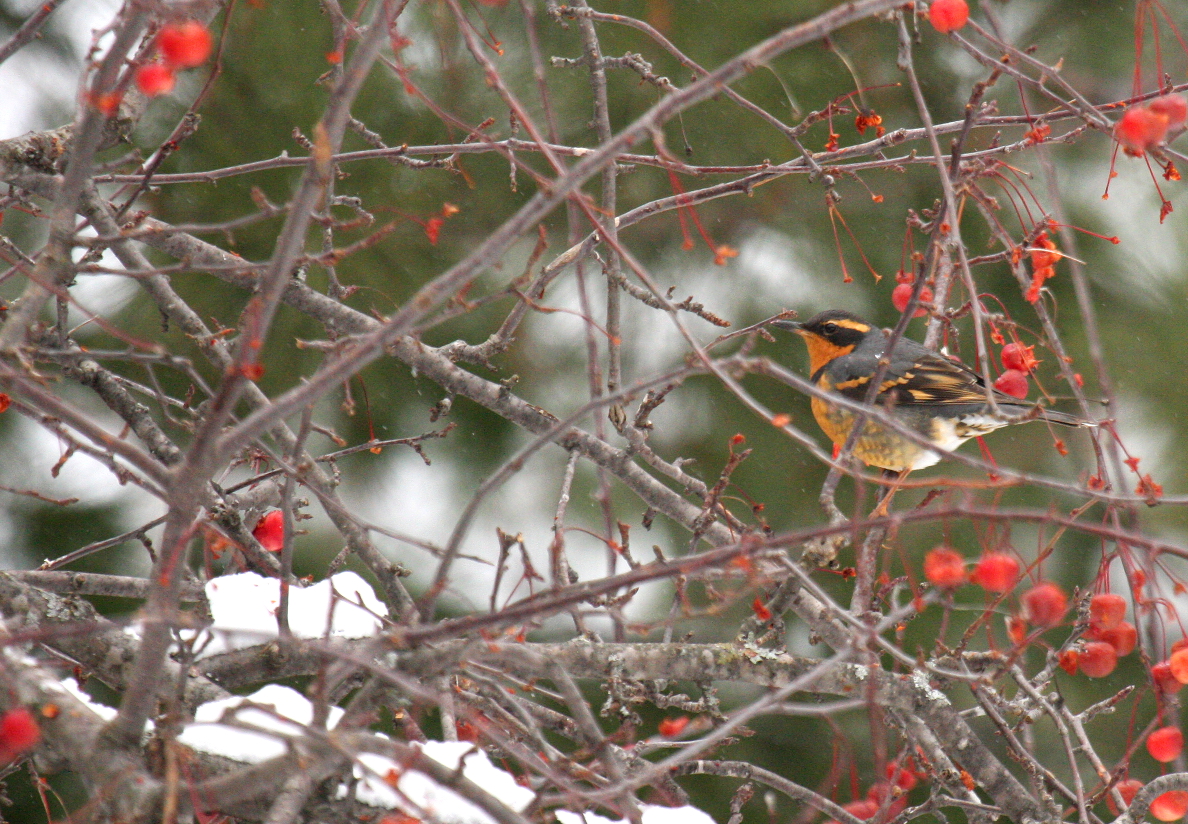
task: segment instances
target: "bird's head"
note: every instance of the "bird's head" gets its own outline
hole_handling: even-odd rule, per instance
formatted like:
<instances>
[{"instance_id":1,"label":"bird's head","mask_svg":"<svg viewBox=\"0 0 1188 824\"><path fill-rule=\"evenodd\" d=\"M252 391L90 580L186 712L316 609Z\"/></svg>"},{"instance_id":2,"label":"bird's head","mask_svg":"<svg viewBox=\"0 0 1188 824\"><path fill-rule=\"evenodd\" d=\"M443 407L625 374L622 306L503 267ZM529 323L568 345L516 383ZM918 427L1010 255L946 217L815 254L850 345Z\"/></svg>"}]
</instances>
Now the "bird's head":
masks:
<instances>
[{"instance_id":1,"label":"bird's head","mask_svg":"<svg viewBox=\"0 0 1188 824\"><path fill-rule=\"evenodd\" d=\"M773 322L774 326L792 331L804 338L810 354L810 373L815 374L819 368L835 358L849 353L876 327L847 311L834 309L822 312L805 321L780 320Z\"/></svg>"}]
</instances>

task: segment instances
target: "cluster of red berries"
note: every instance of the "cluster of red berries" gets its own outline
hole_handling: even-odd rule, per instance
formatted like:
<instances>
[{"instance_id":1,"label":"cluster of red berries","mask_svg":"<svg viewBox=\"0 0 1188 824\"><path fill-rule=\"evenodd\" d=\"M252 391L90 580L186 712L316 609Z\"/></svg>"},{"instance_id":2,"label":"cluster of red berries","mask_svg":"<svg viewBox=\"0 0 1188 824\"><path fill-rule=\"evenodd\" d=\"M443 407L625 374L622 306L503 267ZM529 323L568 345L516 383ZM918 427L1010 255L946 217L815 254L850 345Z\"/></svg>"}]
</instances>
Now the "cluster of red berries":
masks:
<instances>
[{"instance_id":1,"label":"cluster of red berries","mask_svg":"<svg viewBox=\"0 0 1188 824\"><path fill-rule=\"evenodd\" d=\"M1122 596L1112 593L1097 593L1090 600L1090 620L1085 639L1061 652L1060 666L1073 675L1078 669L1089 677L1099 678L1107 676L1115 669L1118 658L1128 655L1135 649L1137 642L1137 631L1133 624L1125 620L1126 602Z\"/></svg>"},{"instance_id":2,"label":"cluster of red berries","mask_svg":"<svg viewBox=\"0 0 1188 824\"><path fill-rule=\"evenodd\" d=\"M1169 725L1157 729L1151 732L1146 741L1146 749L1153 759L1162 763L1168 763L1176 760L1182 754L1184 741L1183 733L1178 727ZM1152 801L1149 810L1152 816L1162 821L1176 821L1188 814L1188 792L1180 791L1170 791L1159 796ZM1133 778L1118 784L1119 791L1128 803L1143 785ZM1123 784L1128 785L1124 790Z\"/></svg>"},{"instance_id":3,"label":"cluster of red berries","mask_svg":"<svg viewBox=\"0 0 1188 824\"><path fill-rule=\"evenodd\" d=\"M939 33L946 34L961 28L968 22L969 8L966 0L933 0L928 11L930 23Z\"/></svg>"},{"instance_id":4,"label":"cluster of red berries","mask_svg":"<svg viewBox=\"0 0 1188 824\"><path fill-rule=\"evenodd\" d=\"M1150 149L1167 142L1185 130L1188 119L1188 101L1180 94L1171 94L1156 98L1142 105L1134 106L1127 110L1115 128L1115 137L1128 155L1141 156Z\"/></svg>"},{"instance_id":5,"label":"cluster of red berries","mask_svg":"<svg viewBox=\"0 0 1188 824\"><path fill-rule=\"evenodd\" d=\"M1176 821L1188 814L1188 792L1175 790L1162 794L1154 799L1149 806L1149 813L1158 820L1167 822ZM1132 778L1119 781L1115 788L1121 796L1124 803L1128 806L1144 785L1141 781ZM1108 798L1108 806L1115 815L1119 813L1112 798Z\"/></svg>"},{"instance_id":6,"label":"cluster of red berries","mask_svg":"<svg viewBox=\"0 0 1188 824\"><path fill-rule=\"evenodd\" d=\"M1167 660L1156 663L1152 666L1151 675L1157 689L1160 693L1169 695L1178 692L1188 681L1188 639L1181 639L1173 644L1171 654Z\"/></svg>"},{"instance_id":7,"label":"cluster of red berries","mask_svg":"<svg viewBox=\"0 0 1188 824\"><path fill-rule=\"evenodd\" d=\"M1006 344L1001 351L1001 362L1004 370L994 382L994 388L1004 394L1017 398L1025 398L1029 390L1028 376L1040 362L1034 356L1034 346L1026 346L1017 342Z\"/></svg>"},{"instance_id":8,"label":"cluster of red berries","mask_svg":"<svg viewBox=\"0 0 1188 824\"><path fill-rule=\"evenodd\" d=\"M1040 362L1034 356L1034 346L1025 346L1017 341L1004 346L1001 352L1001 360L1004 370L994 383L994 388L1004 394L1017 398L1025 398L1029 391L1028 376ZM914 275L902 270L896 274L897 284L892 292L891 301L896 310L902 313L907 309L914 287ZM919 297L919 305L912 317L920 317L927 314L927 309L923 307L931 303L934 297L931 289L926 285L921 287Z\"/></svg>"},{"instance_id":9,"label":"cluster of red berries","mask_svg":"<svg viewBox=\"0 0 1188 824\"><path fill-rule=\"evenodd\" d=\"M165 24L161 29L155 41L155 49L160 58L160 62L149 63L138 68L135 77L136 83L141 92L150 97L168 94L175 87L175 71L197 67L206 61L212 51L212 37L204 25L194 20L189 20L182 22Z\"/></svg>"},{"instance_id":10,"label":"cluster of red berries","mask_svg":"<svg viewBox=\"0 0 1188 824\"><path fill-rule=\"evenodd\" d=\"M873 819L881 813L880 820L889 821L900 813L907 805L907 794L918 782L918 774L909 763L907 767L899 765L895 760L887 764L886 773L888 779L875 782L868 790L865 798L856 799L842 805L843 810L863 821ZM826 824L839 824L835 820Z\"/></svg>"},{"instance_id":11,"label":"cluster of red berries","mask_svg":"<svg viewBox=\"0 0 1188 824\"><path fill-rule=\"evenodd\" d=\"M900 270L896 275L897 284L894 288L891 297L893 306L901 313L905 311L910 301L914 288L915 277L911 272ZM927 314L927 310L923 307L931 303L934 297L932 289L925 285L920 288L919 301L920 307L914 312L913 317L920 317Z\"/></svg>"},{"instance_id":12,"label":"cluster of red berries","mask_svg":"<svg viewBox=\"0 0 1188 824\"><path fill-rule=\"evenodd\" d=\"M983 555L971 572L967 570L965 558L958 552L950 547L942 545L935 548L926 555L924 563L925 578L937 587L951 589L971 581L990 592L1002 593L1013 589L1020 576L1020 564L1013 556L1003 553L992 552Z\"/></svg>"},{"instance_id":13,"label":"cluster of red berries","mask_svg":"<svg viewBox=\"0 0 1188 824\"><path fill-rule=\"evenodd\" d=\"M1125 619L1126 603L1122 597L1111 593L1098 593L1090 600L1090 624L1084 640L1064 651L1059 662L1071 674L1079 670L1089 677L1104 677L1113 671L1119 658L1130 654L1136 647L1137 629ZM928 552L924 561L924 576L932 585L945 589L954 589L967 583L973 583L992 593L1000 594L1011 591L1019 581L1021 568L1018 560L1007 553L987 552L969 571L964 557L953 548L942 545ZM1011 640L1020 645L1026 640L1029 626L1044 629L1060 625L1068 610L1068 597L1056 583L1042 581L1019 596L1021 611L1007 622ZM1188 684L1188 644L1181 658L1175 662Z\"/></svg>"},{"instance_id":14,"label":"cluster of red berries","mask_svg":"<svg viewBox=\"0 0 1188 824\"><path fill-rule=\"evenodd\" d=\"M1085 636L1060 653L1059 664L1070 674L1080 672L1091 678L1102 678L1113 672L1119 659L1133 652L1137 643L1137 629L1126 619L1127 603L1122 595L1107 592L1094 594L1089 600L1089 625ZM967 583L974 583L993 593L1003 593L1012 589L1019 580L1020 564L1014 557L1001 553L986 553L970 571L964 557L951 547L941 545L927 553L924 563L924 578L939 588L954 589ZM1068 598L1060 587L1052 582L1042 582L1020 595L1021 611L1008 621L1008 634L1017 645L1026 642L1028 626L1048 628L1061 624L1068 610ZM1188 642L1187 638L1174 644L1169 658L1152 666L1151 675L1157 694L1174 694L1188 683ZM1154 730L1147 738L1146 747L1150 757L1161 763L1169 763L1181 757L1185 739L1179 726L1167 725ZM1150 815L1161 821L1176 821L1188 814L1188 792L1175 790L1159 795L1150 806ZM1125 779L1115 786L1127 806L1144 784L1136 779ZM869 806L859 807L864 802L856 801L845 807L860 819ZM1030 347L1021 347L1024 359L1030 357Z\"/></svg>"}]
</instances>

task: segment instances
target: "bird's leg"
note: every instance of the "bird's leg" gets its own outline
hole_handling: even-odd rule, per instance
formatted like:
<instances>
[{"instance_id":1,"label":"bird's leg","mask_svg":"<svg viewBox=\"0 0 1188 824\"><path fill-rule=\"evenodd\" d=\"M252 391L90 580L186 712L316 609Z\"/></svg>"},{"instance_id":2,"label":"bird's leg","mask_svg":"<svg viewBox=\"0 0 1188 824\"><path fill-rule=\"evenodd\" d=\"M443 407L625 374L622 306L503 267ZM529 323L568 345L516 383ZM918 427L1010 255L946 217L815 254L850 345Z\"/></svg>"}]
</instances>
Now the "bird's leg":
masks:
<instances>
[{"instance_id":1,"label":"bird's leg","mask_svg":"<svg viewBox=\"0 0 1188 824\"><path fill-rule=\"evenodd\" d=\"M883 477L891 482L889 486L883 488L882 499L872 513L872 517L886 517L888 513L888 508L893 497L912 470L908 468L901 471L883 469Z\"/></svg>"}]
</instances>

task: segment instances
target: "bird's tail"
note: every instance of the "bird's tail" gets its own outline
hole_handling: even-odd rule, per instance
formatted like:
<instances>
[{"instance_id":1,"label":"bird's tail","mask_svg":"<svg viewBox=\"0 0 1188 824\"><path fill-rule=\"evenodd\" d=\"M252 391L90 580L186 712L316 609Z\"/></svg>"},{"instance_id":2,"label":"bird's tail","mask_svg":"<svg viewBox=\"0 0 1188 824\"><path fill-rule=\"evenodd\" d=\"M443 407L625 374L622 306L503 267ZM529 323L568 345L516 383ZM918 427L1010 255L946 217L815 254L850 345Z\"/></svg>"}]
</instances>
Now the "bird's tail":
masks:
<instances>
[{"instance_id":1,"label":"bird's tail","mask_svg":"<svg viewBox=\"0 0 1188 824\"><path fill-rule=\"evenodd\" d=\"M1098 426L1097 422L1082 417L1045 408L1040 410L1039 418L1050 422L1068 426L1085 427Z\"/></svg>"},{"instance_id":2,"label":"bird's tail","mask_svg":"<svg viewBox=\"0 0 1188 824\"><path fill-rule=\"evenodd\" d=\"M1089 427L1098 426L1097 422L1075 415L1041 407L1013 402L1004 402L1000 399L996 399L1000 410L1013 417L1017 417L1016 422L1024 422L1030 420L1042 420L1061 425L1076 427Z\"/></svg>"}]
</instances>

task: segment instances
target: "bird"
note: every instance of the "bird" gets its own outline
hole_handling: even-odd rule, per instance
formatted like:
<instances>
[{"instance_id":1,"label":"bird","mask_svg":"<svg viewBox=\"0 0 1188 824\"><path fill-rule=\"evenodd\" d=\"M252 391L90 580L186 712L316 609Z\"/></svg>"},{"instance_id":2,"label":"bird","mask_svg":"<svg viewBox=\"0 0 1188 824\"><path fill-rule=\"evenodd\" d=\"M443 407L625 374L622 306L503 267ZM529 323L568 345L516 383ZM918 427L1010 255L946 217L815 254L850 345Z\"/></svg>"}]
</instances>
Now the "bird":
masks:
<instances>
[{"instance_id":1,"label":"bird","mask_svg":"<svg viewBox=\"0 0 1188 824\"><path fill-rule=\"evenodd\" d=\"M894 344L874 404L895 420L941 450L953 451L966 441L1012 424L1038 419L1067 426L1093 426L1093 422L1072 415L1031 405L992 389L988 393L995 401L997 412L989 405L987 387L981 375L963 364L905 337ZM827 394L834 393L855 402L864 403L888 342L889 333L845 310L832 309L820 313L805 321L775 320L772 325L799 334L808 346L812 382ZM853 454L868 465L902 473L931 466L940 461L942 454L912 440L870 416L853 446ZM810 401L814 417L825 434L839 447L847 441L855 424L856 413L815 395Z\"/></svg>"}]
</instances>

